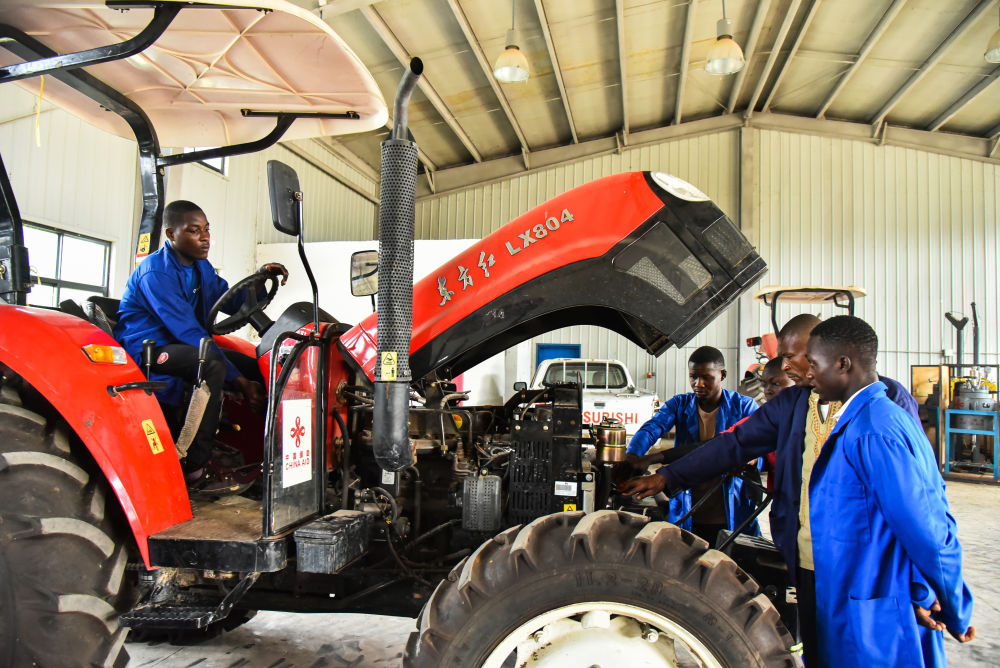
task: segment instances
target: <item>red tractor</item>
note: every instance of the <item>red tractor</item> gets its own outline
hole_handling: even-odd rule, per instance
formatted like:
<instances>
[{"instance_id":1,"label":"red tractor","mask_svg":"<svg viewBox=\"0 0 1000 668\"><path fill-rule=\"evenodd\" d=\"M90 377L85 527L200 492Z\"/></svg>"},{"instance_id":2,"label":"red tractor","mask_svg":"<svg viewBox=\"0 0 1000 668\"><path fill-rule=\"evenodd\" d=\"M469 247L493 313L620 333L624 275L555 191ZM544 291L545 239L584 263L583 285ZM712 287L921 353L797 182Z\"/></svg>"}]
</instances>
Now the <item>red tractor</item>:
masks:
<instances>
[{"instance_id":1,"label":"red tractor","mask_svg":"<svg viewBox=\"0 0 1000 668\"><path fill-rule=\"evenodd\" d=\"M145 376L108 332L117 310L112 300L53 309L24 306L29 280L18 211L6 171L0 168L0 390L0 665L125 665L124 628L188 630L238 624L258 609L420 615L403 662L411 666L488 666L569 664L675 666L679 660L710 666L794 666L793 642L771 601L784 602L784 588L762 588L732 559L674 525L655 520L657 507L639 506L608 491L613 449L582 422L580 386L570 383L517 392L503 405L472 405L450 380L485 359L529 337L574 324L597 324L616 331L655 355L688 341L767 270L763 261L729 219L697 188L663 173L628 173L607 177L560 195L510 222L413 285L412 233L417 150L406 129L406 105L422 66L415 59L399 88L392 132L383 147L377 313L354 326L339 322L313 302L294 304L272 321L258 300L214 328L215 342L255 359L268 392L267 416L255 417L233 396L224 402L219 439L231 445L254 484L245 495L189 500L170 428ZM87 73L86 66L129 56L134 45L57 55L17 26L3 26L4 48L25 66L0 68L0 82L46 72L126 119L139 139L145 203L139 252L158 246L156 216L162 205L162 168L184 158L159 155L153 126L133 101ZM305 270L312 278L301 237L304 195L291 168L272 161L267 169L275 228L297 238ZM188 13L223 12L234 24L259 17L254 9L153 2L147 37ZM740 563L756 574L768 547L737 541ZM246 323L261 335L258 346L224 335ZM268 110L286 129L306 112ZM199 152L219 156L261 148L250 143ZM257 275L235 284L216 306L252 285ZM302 18L302 13L270 0L260 6Z\"/></svg>"}]
</instances>

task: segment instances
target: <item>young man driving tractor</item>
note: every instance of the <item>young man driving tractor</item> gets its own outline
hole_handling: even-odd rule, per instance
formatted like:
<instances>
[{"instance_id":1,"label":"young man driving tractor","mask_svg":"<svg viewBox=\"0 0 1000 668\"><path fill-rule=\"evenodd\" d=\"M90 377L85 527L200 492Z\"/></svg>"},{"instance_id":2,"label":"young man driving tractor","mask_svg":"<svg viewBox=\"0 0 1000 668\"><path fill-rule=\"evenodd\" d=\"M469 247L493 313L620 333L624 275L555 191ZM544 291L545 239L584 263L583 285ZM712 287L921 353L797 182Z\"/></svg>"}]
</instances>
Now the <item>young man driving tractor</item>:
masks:
<instances>
[{"instance_id":1,"label":"young man driving tractor","mask_svg":"<svg viewBox=\"0 0 1000 668\"><path fill-rule=\"evenodd\" d=\"M166 239L163 247L146 257L129 278L119 308L119 319L113 333L131 357L142 367L143 340L155 340L150 367L150 380L165 380L169 386L156 394L167 415L183 416L182 401L185 387L194 385L199 373L199 346L202 339L210 336L208 314L213 305L230 287L208 260L211 239L209 222L203 210L192 202L178 199L164 208L163 222ZM230 351L225 353L213 343L201 367L200 376L208 385L210 397L199 427L182 465L188 486L191 491L218 493L236 491L240 486L228 476L215 476L206 466L212 455L221 406L223 386L227 384L242 393L252 408L258 412L263 408L265 399L262 385L247 378L229 356L240 356ZM260 271L287 280L288 272L281 264L270 263ZM242 298L238 296L226 306L238 309ZM254 288L259 292L263 287L263 280Z\"/></svg>"}]
</instances>

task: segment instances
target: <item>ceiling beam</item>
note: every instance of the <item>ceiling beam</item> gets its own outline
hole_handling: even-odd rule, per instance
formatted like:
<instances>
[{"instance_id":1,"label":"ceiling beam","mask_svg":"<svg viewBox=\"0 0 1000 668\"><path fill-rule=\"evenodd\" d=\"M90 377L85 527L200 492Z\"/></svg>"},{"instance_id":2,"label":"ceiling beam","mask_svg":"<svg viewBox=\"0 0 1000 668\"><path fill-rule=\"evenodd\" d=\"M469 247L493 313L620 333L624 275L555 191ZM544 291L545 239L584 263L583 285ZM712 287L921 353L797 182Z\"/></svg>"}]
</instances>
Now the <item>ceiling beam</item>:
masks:
<instances>
[{"instance_id":1,"label":"ceiling beam","mask_svg":"<svg viewBox=\"0 0 1000 668\"><path fill-rule=\"evenodd\" d=\"M619 66L620 71L622 115L623 115L622 132L623 140L626 144L629 131L629 124L628 101L626 56L624 16L623 4L624 0L615 0Z\"/></svg>"},{"instance_id":2,"label":"ceiling beam","mask_svg":"<svg viewBox=\"0 0 1000 668\"><path fill-rule=\"evenodd\" d=\"M892 5L885 12L879 22L869 35L853 64L843 74L817 113L815 118L823 118L836 97L858 70L861 65L891 23L898 14L907 0L894 0Z\"/></svg>"},{"instance_id":3,"label":"ceiling beam","mask_svg":"<svg viewBox=\"0 0 1000 668\"><path fill-rule=\"evenodd\" d=\"M929 132L937 131L966 106L996 82L1000 77L1000 67L997 67L986 77L966 93L956 102L943 113L931 122L927 129Z\"/></svg>"},{"instance_id":4,"label":"ceiling beam","mask_svg":"<svg viewBox=\"0 0 1000 668\"><path fill-rule=\"evenodd\" d=\"M530 148L512 109L498 82L493 75L492 67L472 29L466 15L457 0L447 0L448 4L484 74L506 116L508 121L519 141L522 152L529 152Z\"/></svg>"},{"instance_id":5,"label":"ceiling beam","mask_svg":"<svg viewBox=\"0 0 1000 668\"><path fill-rule=\"evenodd\" d=\"M690 47L692 39L696 3L695 0L688 0L681 54L681 59L679 69L679 74L672 125L679 125L682 121L682 111L684 90L690 64Z\"/></svg>"},{"instance_id":6,"label":"ceiling beam","mask_svg":"<svg viewBox=\"0 0 1000 668\"><path fill-rule=\"evenodd\" d=\"M467 134L461 127L445 102L429 83L426 77L420 77L417 82L419 88L445 122L465 147L476 162L482 162L483 158ZM399 62L404 69L408 68L411 57L392 31L377 12L369 6L359 8L361 13Z\"/></svg>"},{"instance_id":7,"label":"ceiling beam","mask_svg":"<svg viewBox=\"0 0 1000 668\"><path fill-rule=\"evenodd\" d=\"M746 110L746 118L753 114L757 103L786 38L802 0L792 0L780 27L773 46L769 54L762 73L754 90Z\"/></svg>"},{"instance_id":8,"label":"ceiling beam","mask_svg":"<svg viewBox=\"0 0 1000 668\"><path fill-rule=\"evenodd\" d=\"M935 66L945 53L959 38L967 30L994 4L995 0L982 0L923 63L917 71L910 76L903 86L899 88L871 120L872 125L877 126L885 119L900 100Z\"/></svg>"},{"instance_id":9,"label":"ceiling beam","mask_svg":"<svg viewBox=\"0 0 1000 668\"><path fill-rule=\"evenodd\" d=\"M892 146L1000 165L989 153L997 149L990 139L946 133L938 133L886 125L879 136L872 136L870 124L760 112L747 121L737 114L726 114L669 126L633 132L629 147L621 147L613 136L587 140L577 144L537 150L532 153L531 169L525 169L519 156L507 156L482 163L442 169L435 174L438 196L505 180L587 159L693 137L729 132L745 127L781 132L842 139L876 145ZM424 188L418 194L418 199L423 200L433 196Z\"/></svg>"},{"instance_id":10,"label":"ceiling beam","mask_svg":"<svg viewBox=\"0 0 1000 668\"><path fill-rule=\"evenodd\" d=\"M815 16L821 0L812 0L812 3L805 17L794 42L784 63L776 78L762 109L763 112L768 112L782 81L804 38Z\"/></svg>"},{"instance_id":11,"label":"ceiling beam","mask_svg":"<svg viewBox=\"0 0 1000 668\"><path fill-rule=\"evenodd\" d=\"M557 84L569 125L573 143L578 143L578 138L572 113L569 102L568 96L563 79L561 70L555 50L544 9L542 5L542 0L533 0L536 10L550 61L553 67L553 74L556 79Z\"/></svg>"},{"instance_id":12,"label":"ceiling beam","mask_svg":"<svg viewBox=\"0 0 1000 668\"><path fill-rule=\"evenodd\" d=\"M763 26L765 18L769 10L771 0L760 0L746 42L744 67L738 72L730 92L729 102L726 109L728 113L733 113L752 61Z\"/></svg>"},{"instance_id":13,"label":"ceiling beam","mask_svg":"<svg viewBox=\"0 0 1000 668\"><path fill-rule=\"evenodd\" d=\"M338 137L331 136L329 137L319 137L311 139L316 144L339 159L345 162L361 174L377 184L379 179L379 172L340 141Z\"/></svg>"}]
</instances>

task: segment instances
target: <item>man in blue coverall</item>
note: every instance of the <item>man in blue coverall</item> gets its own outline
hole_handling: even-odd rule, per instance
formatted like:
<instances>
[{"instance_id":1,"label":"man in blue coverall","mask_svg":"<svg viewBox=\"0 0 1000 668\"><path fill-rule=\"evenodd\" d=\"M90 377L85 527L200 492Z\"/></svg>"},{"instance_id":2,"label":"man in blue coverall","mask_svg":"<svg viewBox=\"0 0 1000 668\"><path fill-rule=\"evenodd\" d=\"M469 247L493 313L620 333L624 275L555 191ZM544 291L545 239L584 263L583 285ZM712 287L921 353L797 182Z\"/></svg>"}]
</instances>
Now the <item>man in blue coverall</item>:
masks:
<instances>
[{"instance_id":1,"label":"man in blue coverall","mask_svg":"<svg viewBox=\"0 0 1000 668\"><path fill-rule=\"evenodd\" d=\"M922 429L885 395L885 387L874 372L878 341L875 331L860 318L839 315L816 326L808 343L809 377L818 395L829 402L842 402L831 434L819 454L809 484L811 534L816 576L816 609L820 665L904 666L945 665L942 633L920 626L910 607L912 571L917 569L931 589L921 607L926 610L936 598L937 611L932 617L962 643L974 639L976 630L971 626L972 596L962 576L962 553L955 521L949 511L944 485Z\"/></svg>"},{"instance_id":2,"label":"man in blue coverall","mask_svg":"<svg viewBox=\"0 0 1000 668\"><path fill-rule=\"evenodd\" d=\"M808 522L804 526L800 519L808 514L808 498L801 504L804 468L810 468L814 459L804 457L807 439L812 443L809 452L814 452L829 435L832 425L828 420L832 407L812 391L806 350L811 331L822 321L812 314L801 314L790 319L778 332L778 354L783 360L783 369L796 386L785 389L739 425L649 476L634 479L620 485L623 494L636 494L640 499L664 491L671 495L736 468L757 457L775 451L775 466L770 475L773 479L773 501L770 516L771 534L788 567L792 585L796 585L799 608L799 629L807 665L816 665L817 659L812 655L819 643L816 638L814 573L811 562L799 560L799 545L810 540ZM919 424L916 401L897 381L880 376L879 380L887 386L887 396L913 417L915 424ZM915 606L923 600L926 587L915 581Z\"/></svg>"},{"instance_id":3,"label":"man in blue coverall","mask_svg":"<svg viewBox=\"0 0 1000 668\"><path fill-rule=\"evenodd\" d=\"M675 449L710 439L752 413L758 407L751 398L723 389L722 383L727 378L723 353L714 347L704 346L693 351L688 361L688 375L692 392L676 395L664 404L633 436L626 451L626 459L620 471L631 472L646 465L649 460L639 460L648 450L674 427L675 431ZM687 519L682 526L712 543L721 529L732 530L752 513L754 504L742 492L742 480L733 477L728 480ZM670 500L669 519L675 523L717 483L716 479L704 481ZM756 519L745 531L752 535L761 535Z\"/></svg>"},{"instance_id":4,"label":"man in blue coverall","mask_svg":"<svg viewBox=\"0 0 1000 668\"><path fill-rule=\"evenodd\" d=\"M198 349L201 339L208 336L207 314L216 301L228 290L228 283L218 275L207 258L210 247L209 222L200 207L189 201L179 200L169 204L162 215L166 239L163 247L148 256L130 276L119 306L119 319L113 334L137 364L141 364L142 342L147 339L156 340L150 379L168 381L168 389L157 393L157 399L170 410L179 411L185 385L191 386L196 378L198 366ZM205 466L211 457L217 428L224 384L229 383L243 394L252 408L259 411L265 401L261 385L247 379L217 346L213 345L201 373L210 390L210 398L199 428L182 465L189 488L196 491L209 492L235 491L239 486L230 479L214 479ZM287 270L277 263L263 266L262 271L287 278ZM237 309L242 302L239 296L230 303Z\"/></svg>"}]
</instances>

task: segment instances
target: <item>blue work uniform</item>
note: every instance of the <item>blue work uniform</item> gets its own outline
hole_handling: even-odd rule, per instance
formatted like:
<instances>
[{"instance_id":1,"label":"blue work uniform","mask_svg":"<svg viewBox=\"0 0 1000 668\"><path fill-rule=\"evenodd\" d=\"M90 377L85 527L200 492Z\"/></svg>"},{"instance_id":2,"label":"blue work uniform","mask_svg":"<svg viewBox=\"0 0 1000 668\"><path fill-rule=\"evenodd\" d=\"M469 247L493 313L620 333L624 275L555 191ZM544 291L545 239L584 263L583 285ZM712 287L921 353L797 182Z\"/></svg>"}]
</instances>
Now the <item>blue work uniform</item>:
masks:
<instances>
[{"instance_id":1,"label":"blue work uniform","mask_svg":"<svg viewBox=\"0 0 1000 668\"><path fill-rule=\"evenodd\" d=\"M207 315L212 306L228 289L228 283L218 275L209 260L195 260L193 267L188 268L179 261L172 249L170 242L166 241L163 247L148 256L129 277L119 307L119 320L112 333L137 364L141 364L142 342L146 339L154 339L158 347L170 344L184 344L197 348L202 338L209 335L207 328ZM179 377L153 373L150 379L168 382L168 388L157 393L157 398L164 404L176 405L181 404L184 386ZM226 365L225 382L232 381L241 375L234 365L223 355ZM242 303L242 294L228 304L237 309Z\"/></svg>"},{"instance_id":2,"label":"blue work uniform","mask_svg":"<svg viewBox=\"0 0 1000 668\"><path fill-rule=\"evenodd\" d=\"M954 633L966 633L971 620L972 596L962 576L962 555L955 521L949 510L943 482L922 430L886 396L886 385L878 381L856 393L839 417L813 468L809 483L810 517L816 580L816 614L820 660L823 666L929 666L946 664L942 633L918 625L912 608L914 571L918 571L931 589L919 603L929 609L936 597L943 611L937 616Z\"/></svg>"},{"instance_id":3,"label":"blue work uniform","mask_svg":"<svg viewBox=\"0 0 1000 668\"><path fill-rule=\"evenodd\" d=\"M802 452L804 447L805 425L811 388L789 387L781 392L729 432L721 434L689 454L657 471L666 478L666 493L672 496L770 452L776 452L773 491L773 499L770 520L772 538L785 559L793 579L798 563L797 554L798 516L802 476ZM891 379L878 377L888 388L887 395L919 424L916 402L903 386Z\"/></svg>"},{"instance_id":4,"label":"blue work uniform","mask_svg":"<svg viewBox=\"0 0 1000 668\"><path fill-rule=\"evenodd\" d=\"M692 393L677 394L662 405L658 411L638 429L628 445L626 453L642 456L672 428L675 430L675 447L699 442L699 421L696 395ZM754 502L742 491L743 481L733 476L723 484L723 496L727 529L733 530L754 512ZM716 414L716 433L722 432L757 410L757 404L749 397L724 389ZM689 512L692 506L692 495L690 489L686 490L670 499L669 520L675 522ZM745 530L748 535L760 535L759 525L756 520ZM692 527L692 521L689 516L681 526L689 531ZM752 457L742 463L755 459Z\"/></svg>"}]
</instances>

